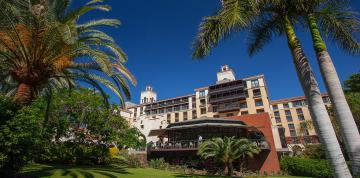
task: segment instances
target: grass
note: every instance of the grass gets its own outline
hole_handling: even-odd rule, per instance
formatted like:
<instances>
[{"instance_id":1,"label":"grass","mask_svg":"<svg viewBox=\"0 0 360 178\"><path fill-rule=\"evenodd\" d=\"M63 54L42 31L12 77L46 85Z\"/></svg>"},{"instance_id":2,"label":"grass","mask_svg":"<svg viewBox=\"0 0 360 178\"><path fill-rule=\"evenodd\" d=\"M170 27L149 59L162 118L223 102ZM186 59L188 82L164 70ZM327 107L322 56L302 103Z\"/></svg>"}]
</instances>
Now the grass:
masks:
<instances>
[{"instance_id":1,"label":"grass","mask_svg":"<svg viewBox=\"0 0 360 178\"><path fill-rule=\"evenodd\" d=\"M91 166L93 167L85 166L74 166L54 165L50 165L32 164L32 165L25 167L22 171L21 177L32 178L204 178L210 176L204 176L188 175L166 171L149 168L128 168L122 167L100 166ZM301 178L299 177L270 177L273 178Z\"/></svg>"}]
</instances>

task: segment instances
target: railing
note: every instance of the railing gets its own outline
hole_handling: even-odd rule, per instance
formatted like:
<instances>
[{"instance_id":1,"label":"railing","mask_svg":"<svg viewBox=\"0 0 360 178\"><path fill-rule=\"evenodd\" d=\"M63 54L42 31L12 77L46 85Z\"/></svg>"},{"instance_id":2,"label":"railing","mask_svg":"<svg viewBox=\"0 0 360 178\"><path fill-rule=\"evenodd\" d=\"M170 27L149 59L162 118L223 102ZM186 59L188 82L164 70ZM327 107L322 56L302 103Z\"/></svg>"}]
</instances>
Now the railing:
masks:
<instances>
[{"instance_id":1,"label":"railing","mask_svg":"<svg viewBox=\"0 0 360 178\"><path fill-rule=\"evenodd\" d=\"M210 97L209 102L210 103L212 103L224 101L234 99L241 99L246 98L246 97L245 93L236 93L238 94L224 96L216 97Z\"/></svg>"},{"instance_id":2,"label":"railing","mask_svg":"<svg viewBox=\"0 0 360 178\"><path fill-rule=\"evenodd\" d=\"M174 141L162 143L160 142L153 143L150 147L150 150L153 151L163 151L182 150L197 150L200 144L207 140L198 141L200 140L183 140L179 141ZM249 139L252 143L262 149L270 149L268 142L266 140L256 139Z\"/></svg>"}]
</instances>

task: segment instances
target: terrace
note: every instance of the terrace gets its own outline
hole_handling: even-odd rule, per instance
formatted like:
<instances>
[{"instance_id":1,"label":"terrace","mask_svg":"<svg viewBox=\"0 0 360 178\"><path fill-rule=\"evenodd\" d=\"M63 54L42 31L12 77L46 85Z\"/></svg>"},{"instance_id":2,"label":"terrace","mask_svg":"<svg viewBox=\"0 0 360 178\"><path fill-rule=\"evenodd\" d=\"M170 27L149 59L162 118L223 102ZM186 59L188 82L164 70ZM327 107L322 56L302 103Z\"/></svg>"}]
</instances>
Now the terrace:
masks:
<instances>
[{"instance_id":1,"label":"terrace","mask_svg":"<svg viewBox=\"0 0 360 178\"><path fill-rule=\"evenodd\" d=\"M246 125L244 122L237 120L232 119L216 118L206 118L204 119L199 119L170 124L167 128L163 129L159 129L153 130L149 133L149 136L156 136L160 139L157 142L153 143L149 150L151 152L178 151L193 151L197 150L200 143L206 140L211 139L217 137L234 136L238 138L247 138L253 142L257 146L264 150L270 150L270 146L260 131L255 127ZM199 136L203 137L199 140Z\"/></svg>"}]
</instances>

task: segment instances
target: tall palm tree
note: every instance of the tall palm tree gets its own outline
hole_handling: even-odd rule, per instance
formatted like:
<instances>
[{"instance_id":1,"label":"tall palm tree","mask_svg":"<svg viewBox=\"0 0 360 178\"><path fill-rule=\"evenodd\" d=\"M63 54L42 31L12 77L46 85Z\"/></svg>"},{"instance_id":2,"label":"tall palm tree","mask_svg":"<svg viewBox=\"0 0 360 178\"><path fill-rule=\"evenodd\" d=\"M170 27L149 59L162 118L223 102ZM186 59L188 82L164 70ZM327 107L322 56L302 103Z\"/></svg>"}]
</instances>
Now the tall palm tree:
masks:
<instances>
[{"instance_id":1,"label":"tall palm tree","mask_svg":"<svg viewBox=\"0 0 360 178\"><path fill-rule=\"evenodd\" d=\"M351 177L350 173L341 150L324 104L322 98L317 82L308 60L296 35L293 25L293 18L291 7L288 1L277 0L263 1L235 0L223 0L221 9L213 16L204 18L204 22L200 26L199 33L194 45L194 51L193 56L196 58L201 58L209 54L212 48L217 46L220 40L229 37L233 32L237 32L246 28L250 30L250 38L249 51L250 55L260 51L263 46L272 39L273 35L286 35L288 44L299 80L309 104L309 110L314 121L317 132L321 141L326 147L327 154L334 172L335 177Z\"/></svg>"},{"instance_id":2,"label":"tall palm tree","mask_svg":"<svg viewBox=\"0 0 360 178\"><path fill-rule=\"evenodd\" d=\"M258 154L260 151L260 149L252 144L249 140L245 138L241 139L238 139L234 137L226 137L222 138L218 137L220 138L215 138L211 140L207 140L200 145L198 151L198 155L205 159L209 159L210 158L215 160L224 164L224 170L227 175L231 176L233 172L233 162L238 159L246 156L247 155L252 157L254 154Z\"/></svg>"},{"instance_id":3,"label":"tall palm tree","mask_svg":"<svg viewBox=\"0 0 360 178\"><path fill-rule=\"evenodd\" d=\"M74 9L70 8L70 0L43 0L34 4L35 1L13 0L10 6L7 1L0 1L0 47L0 83L6 83L1 79L6 79L12 88L7 87L8 95L14 96L15 100L24 104L30 103L37 95L43 92L50 92L60 87L70 88L80 83L86 83L98 89L103 96L107 98L102 86L109 88L113 93L119 97L121 106L124 104L124 99L130 97L129 87L126 80L136 84L136 80L123 64L127 61L127 56L117 44L113 38L98 28L107 27L116 27L120 25L119 21L115 19L105 19L93 20L83 23L79 23L79 18L84 15L95 10L109 11L111 8L100 1L93 0L78 8Z\"/></svg>"},{"instance_id":4,"label":"tall palm tree","mask_svg":"<svg viewBox=\"0 0 360 178\"><path fill-rule=\"evenodd\" d=\"M307 21L307 25L310 30L313 44L320 70L335 111L337 123L339 124L341 134L343 138L348 155L352 162L353 172L355 174L360 174L360 135L353 116L347 101L334 65L321 34L321 30L325 36L338 43L341 48L352 54L360 54L360 45L354 36L354 32L360 29L360 22L356 12L351 11L351 10L344 1L331 1L309 0L299 0L297 6L300 7L298 11Z\"/></svg>"}]
</instances>

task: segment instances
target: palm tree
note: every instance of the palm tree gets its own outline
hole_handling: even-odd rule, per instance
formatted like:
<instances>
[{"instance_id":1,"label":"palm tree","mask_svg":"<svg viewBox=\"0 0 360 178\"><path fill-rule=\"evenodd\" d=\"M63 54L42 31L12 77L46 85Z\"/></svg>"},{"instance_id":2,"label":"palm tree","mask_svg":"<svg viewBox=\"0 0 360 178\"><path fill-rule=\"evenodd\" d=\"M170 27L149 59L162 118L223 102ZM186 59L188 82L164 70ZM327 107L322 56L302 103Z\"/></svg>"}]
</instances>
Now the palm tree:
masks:
<instances>
[{"instance_id":1,"label":"palm tree","mask_svg":"<svg viewBox=\"0 0 360 178\"><path fill-rule=\"evenodd\" d=\"M238 152L241 154L240 159L241 159L240 162L239 168L240 166L240 172L242 172L243 168L243 163L245 162L245 158L248 157L252 158L255 155L259 154L261 151L262 150L249 140L244 138L242 139L240 139L238 144L240 145L238 149Z\"/></svg>"},{"instance_id":2,"label":"palm tree","mask_svg":"<svg viewBox=\"0 0 360 178\"><path fill-rule=\"evenodd\" d=\"M215 138L211 140L207 140L200 145L198 151L198 155L205 159L209 159L210 158L215 160L224 164L224 172L229 176L231 176L233 172L233 162L238 159L247 156L252 156L259 153L260 149L253 144L247 139L243 138L241 139L237 139L234 137L226 137L222 138L218 137L220 138Z\"/></svg>"},{"instance_id":3,"label":"palm tree","mask_svg":"<svg viewBox=\"0 0 360 178\"><path fill-rule=\"evenodd\" d=\"M320 31L322 31L325 36L338 43L339 46L346 51L353 54L360 54L360 45L356 40L353 33L357 30L359 30L360 22L356 12L351 11L351 10L344 1L330 1L326 2L317 0L300 0L298 6L301 8L297 11L307 20L307 25L310 30L314 49L321 72L324 81L335 111L337 123L339 124L341 134L343 138L348 155L352 163L354 174L360 174L360 135L353 116L345 96L337 73Z\"/></svg>"},{"instance_id":4,"label":"palm tree","mask_svg":"<svg viewBox=\"0 0 360 178\"><path fill-rule=\"evenodd\" d=\"M314 121L317 132L321 141L326 147L327 154L334 172L335 177L351 177L350 173L341 150L324 104L322 98L317 82L307 58L297 37L293 27L293 16L290 4L286 1L277 0L267 1L228 0L222 1L222 8L213 16L204 18L204 22L200 26L199 33L194 45L194 49L193 58L201 58L209 54L212 48L216 46L223 39L229 37L232 32L238 32L243 29L250 29L249 52L252 55L260 51L263 46L272 39L273 35L286 35L288 44L299 80L308 102L311 115Z\"/></svg>"},{"instance_id":5,"label":"palm tree","mask_svg":"<svg viewBox=\"0 0 360 178\"><path fill-rule=\"evenodd\" d=\"M59 88L71 88L80 83L86 83L98 89L105 99L107 96L102 87L103 86L109 88L113 93L119 97L121 106L124 104L124 99L130 97L129 87L126 80L136 84L136 80L123 64L127 61L127 56L117 44L113 38L98 28L107 27L117 27L121 23L115 19L106 19L92 20L81 24L78 22L80 17L94 10L109 11L110 7L93 0L82 6L76 9L70 8L70 0L47 0L43 1L39 4L32 4L33 1L13 0L10 5L5 1L0 1L0 39L0 83L6 83L8 95L14 96L17 102L25 104L29 103L38 95L45 92L50 92Z\"/></svg>"}]
</instances>

